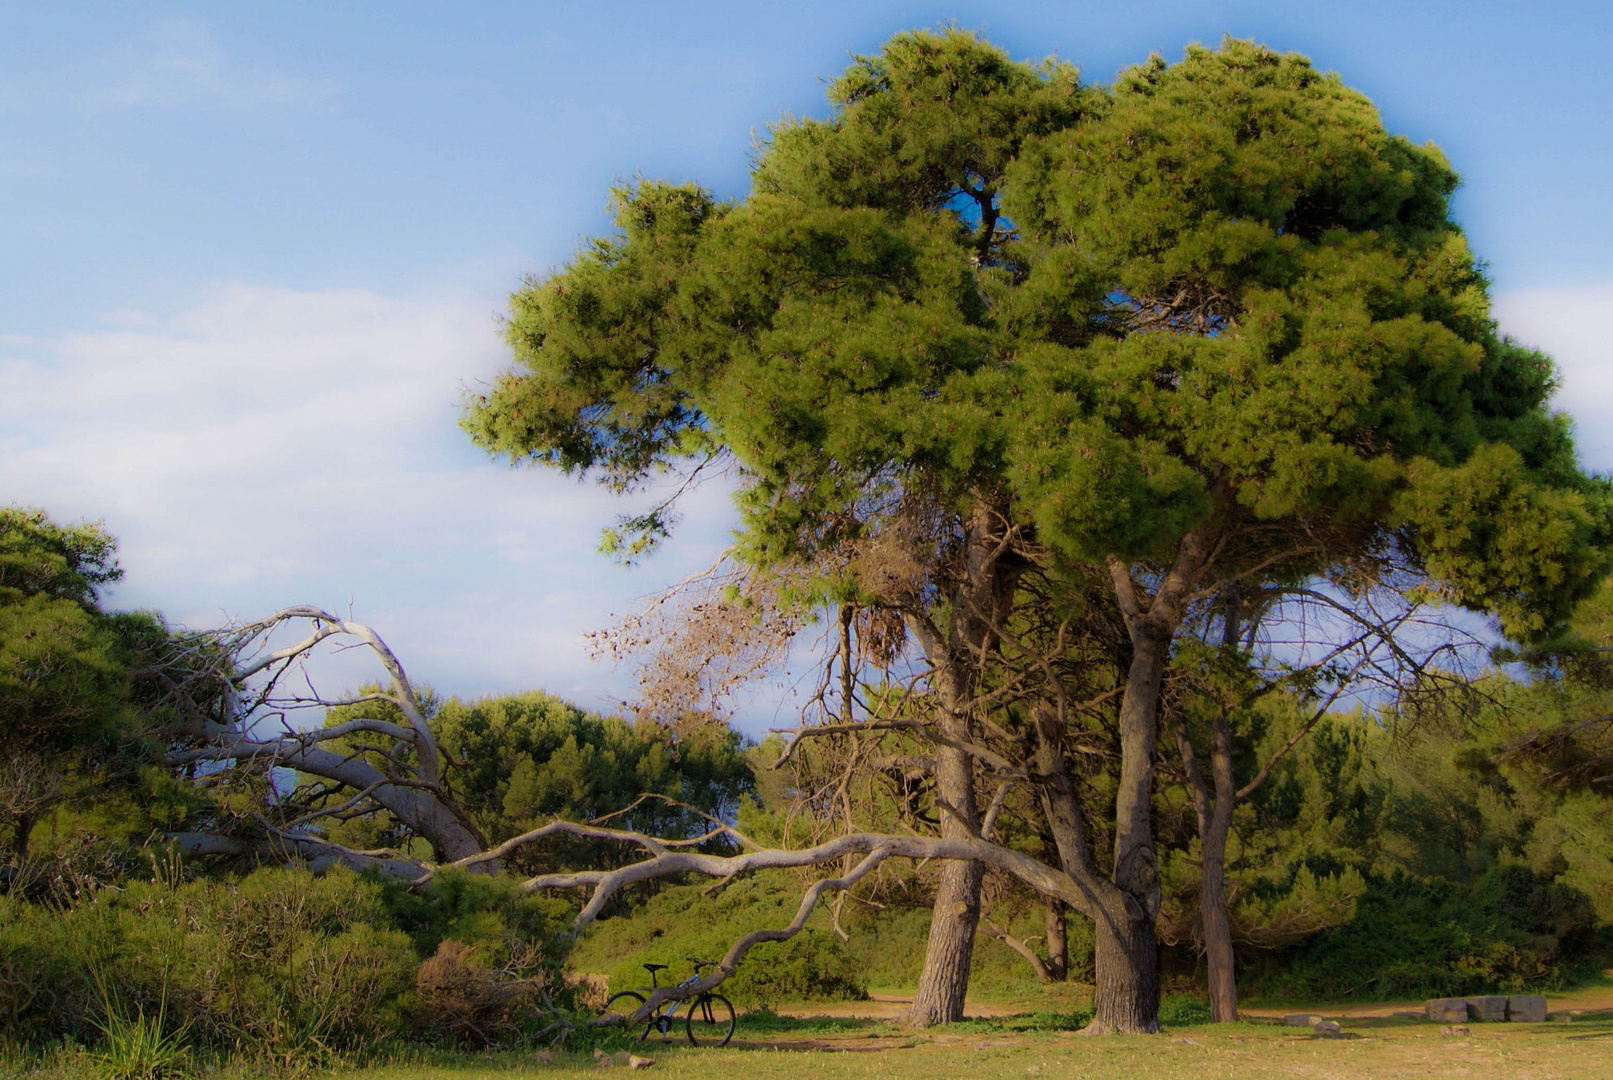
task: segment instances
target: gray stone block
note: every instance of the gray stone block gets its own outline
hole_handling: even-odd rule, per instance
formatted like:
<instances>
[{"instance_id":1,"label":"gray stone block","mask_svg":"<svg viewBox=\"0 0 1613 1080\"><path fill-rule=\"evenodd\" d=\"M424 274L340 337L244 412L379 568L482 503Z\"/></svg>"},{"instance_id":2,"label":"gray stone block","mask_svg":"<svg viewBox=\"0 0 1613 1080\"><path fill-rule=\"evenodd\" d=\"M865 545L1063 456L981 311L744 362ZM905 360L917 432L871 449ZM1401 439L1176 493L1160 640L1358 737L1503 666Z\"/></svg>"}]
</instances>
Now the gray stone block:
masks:
<instances>
[{"instance_id":1,"label":"gray stone block","mask_svg":"<svg viewBox=\"0 0 1613 1080\"><path fill-rule=\"evenodd\" d=\"M1322 1016L1314 1014L1292 1014L1284 1017L1284 1023L1289 1026L1296 1026L1309 1027L1323 1020Z\"/></svg>"},{"instance_id":2,"label":"gray stone block","mask_svg":"<svg viewBox=\"0 0 1613 1080\"><path fill-rule=\"evenodd\" d=\"M1426 1002L1425 1011L1427 1018L1431 1021L1444 1024L1465 1023L1469 1019L1466 999L1431 999Z\"/></svg>"},{"instance_id":3,"label":"gray stone block","mask_svg":"<svg viewBox=\"0 0 1613 1080\"><path fill-rule=\"evenodd\" d=\"M1507 1010L1508 997L1499 995L1472 997L1466 999L1470 1012L1471 1019L1479 1021L1494 1022L1503 1022L1508 1019Z\"/></svg>"},{"instance_id":4,"label":"gray stone block","mask_svg":"<svg viewBox=\"0 0 1613 1080\"><path fill-rule=\"evenodd\" d=\"M1547 1003L1545 995L1510 995L1507 999L1507 1020L1519 1022L1544 1022L1547 1017Z\"/></svg>"},{"instance_id":5,"label":"gray stone block","mask_svg":"<svg viewBox=\"0 0 1613 1080\"><path fill-rule=\"evenodd\" d=\"M1319 1035L1339 1035L1341 1032L1341 1025L1334 1021L1324 1020L1320 1020L1313 1025L1313 1031Z\"/></svg>"}]
</instances>

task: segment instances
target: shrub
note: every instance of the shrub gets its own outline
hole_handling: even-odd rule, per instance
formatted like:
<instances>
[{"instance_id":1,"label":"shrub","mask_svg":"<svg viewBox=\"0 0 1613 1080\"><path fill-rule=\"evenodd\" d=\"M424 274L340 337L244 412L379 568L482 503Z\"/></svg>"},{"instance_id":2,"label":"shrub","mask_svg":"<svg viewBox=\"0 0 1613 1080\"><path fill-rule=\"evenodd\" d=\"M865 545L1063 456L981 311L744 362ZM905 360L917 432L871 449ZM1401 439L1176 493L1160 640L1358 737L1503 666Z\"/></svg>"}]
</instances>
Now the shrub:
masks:
<instances>
[{"instance_id":1,"label":"shrub","mask_svg":"<svg viewBox=\"0 0 1613 1080\"><path fill-rule=\"evenodd\" d=\"M1355 997L1381 1000L1544 989L1559 986L1595 941L1595 912L1589 900L1574 890L1521 866L1501 864L1466 886L1439 878L1421 879L1403 873L1370 879L1354 920L1290 949L1248 957L1244 978L1248 994L1297 1001Z\"/></svg>"},{"instance_id":2,"label":"shrub","mask_svg":"<svg viewBox=\"0 0 1613 1080\"><path fill-rule=\"evenodd\" d=\"M418 962L406 936L389 928L378 885L342 872L316 878L306 872L264 869L238 882L196 882L174 886L136 883L120 891L104 890L76 908L51 910L0 897L0 1015L9 1037L32 1041L67 1035L89 1043L104 1033L110 1015L98 1000L90 972L115 990L127 1017L165 1016L172 1026L187 1028L194 1040L277 1055L320 1055L366 1045L399 1028L398 996L408 987Z\"/></svg>"},{"instance_id":3,"label":"shrub","mask_svg":"<svg viewBox=\"0 0 1613 1080\"><path fill-rule=\"evenodd\" d=\"M608 973L612 992L646 985L648 977L639 965L648 961L672 965L659 981L678 981L693 973L688 958L719 960L736 939L752 929L786 927L793 919L800 900L800 887L792 875L761 874L732 883L714 897L705 897L703 885L674 886L652 898L628 915L600 921L572 959L577 968ZM740 1007L765 1006L783 1000L822 999L858 999L866 997L866 972L858 952L831 933L828 916L820 910L802 933L786 942L766 943L754 947L719 991Z\"/></svg>"},{"instance_id":4,"label":"shrub","mask_svg":"<svg viewBox=\"0 0 1613 1080\"><path fill-rule=\"evenodd\" d=\"M529 1004L541 987L541 980L523 979L489 968L468 945L445 938L434 955L421 964L416 976L414 996L408 1011L416 1027L455 1045L484 1046L497 1043L517 1033L530 1012Z\"/></svg>"}]
</instances>

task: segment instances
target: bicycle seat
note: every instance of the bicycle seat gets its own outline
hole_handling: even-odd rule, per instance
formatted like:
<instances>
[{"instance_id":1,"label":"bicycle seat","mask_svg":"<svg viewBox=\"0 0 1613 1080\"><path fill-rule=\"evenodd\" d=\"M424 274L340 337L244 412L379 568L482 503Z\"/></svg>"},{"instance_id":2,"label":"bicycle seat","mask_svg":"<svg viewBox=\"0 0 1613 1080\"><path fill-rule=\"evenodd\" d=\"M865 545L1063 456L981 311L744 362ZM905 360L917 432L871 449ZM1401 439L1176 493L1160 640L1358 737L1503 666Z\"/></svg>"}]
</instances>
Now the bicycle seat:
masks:
<instances>
[{"instance_id":1,"label":"bicycle seat","mask_svg":"<svg viewBox=\"0 0 1613 1080\"><path fill-rule=\"evenodd\" d=\"M653 972L666 969L671 965L648 963L644 963L642 966L647 970L653 973Z\"/></svg>"}]
</instances>

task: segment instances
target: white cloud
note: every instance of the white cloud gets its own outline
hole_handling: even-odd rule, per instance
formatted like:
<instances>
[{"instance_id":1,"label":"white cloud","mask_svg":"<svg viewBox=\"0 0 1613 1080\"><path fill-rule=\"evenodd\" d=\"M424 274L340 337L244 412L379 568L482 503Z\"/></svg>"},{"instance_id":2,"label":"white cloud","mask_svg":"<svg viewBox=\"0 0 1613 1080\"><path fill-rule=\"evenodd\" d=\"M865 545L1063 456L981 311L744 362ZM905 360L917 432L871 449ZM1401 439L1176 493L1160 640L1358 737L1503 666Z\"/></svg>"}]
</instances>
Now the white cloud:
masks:
<instances>
[{"instance_id":1,"label":"white cloud","mask_svg":"<svg viewBox=\"0 0 1613 1080\"><path fill-rule=\"evenodd\" d=\"M1608 328L1613 325L1613 284L1596 286L1521 290L1498 294L1493 307L1502 331L1523 343L1543 350L1555 359L1561 374L1561 385L1552 403L1573 417L1582 465L1599 472L1613 471L1613 337Z\"/></svg>"},{"instance_id":2,"label":"white cloud","mask_svg":"<svg viewBox=\"0 0 1613 1080\"><path fill-rule=\"evenodd\" d=\"M724 543L733 514L720 484L697 490L688 506L685 533L643 567L627 572L594 552L599 528L624 509L619 500L547 471L512 470L482 458L455 425L462 381L487 377L506 363L487 299L441 298L402 300L360 291L301 292L232 286L174 318L117 312L110 329L49 340L0 341L0 501L43 506L59 519L102 518L119 538L127 578L112 596L115 605L159 607L177 622L198 628L300 602L347 608L385 635L417 676L449 692L474 694L541 686L595 708L622 697L628 677L588 661L582 636L658 587L709 561Z\"/></svg>"},{"instance_id":3,"label":"white cloud","mask_svg":"<svg viewBox=\"0 0 1613 1080\"><path fill-rule=\"evenodd\" d=\"M318 81L274 71L230 56L208 27L190 20L176 18L161 22L130 47L120 50L104 59L111 79L94 83L88 97L93 103L125 107L171 107L200 101L235 106L260 106L315 100L329 92L329 86Z\"/></svg>"}]
</instances>

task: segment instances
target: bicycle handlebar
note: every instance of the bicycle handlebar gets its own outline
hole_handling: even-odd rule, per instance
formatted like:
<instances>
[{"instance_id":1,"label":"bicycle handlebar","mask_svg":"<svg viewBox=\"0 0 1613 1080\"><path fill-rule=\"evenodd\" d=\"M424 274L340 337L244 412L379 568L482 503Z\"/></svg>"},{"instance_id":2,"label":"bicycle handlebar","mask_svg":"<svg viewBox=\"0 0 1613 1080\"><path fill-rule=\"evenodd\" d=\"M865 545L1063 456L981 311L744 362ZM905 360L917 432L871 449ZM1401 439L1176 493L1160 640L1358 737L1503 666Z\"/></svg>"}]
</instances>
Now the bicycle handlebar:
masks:
<instances>
[{"instance_id":1,"label":"bicycle handlebar","mask_svg":"<svg viewBox=\"0 0 1613 1080\"><path fill-rule=\"evenodd\" d=\"M695 965L697 971L701 968L707 966L718 966L719 962L702 960L689 956L688 960Z\"/></svg>"}]
</instances>

